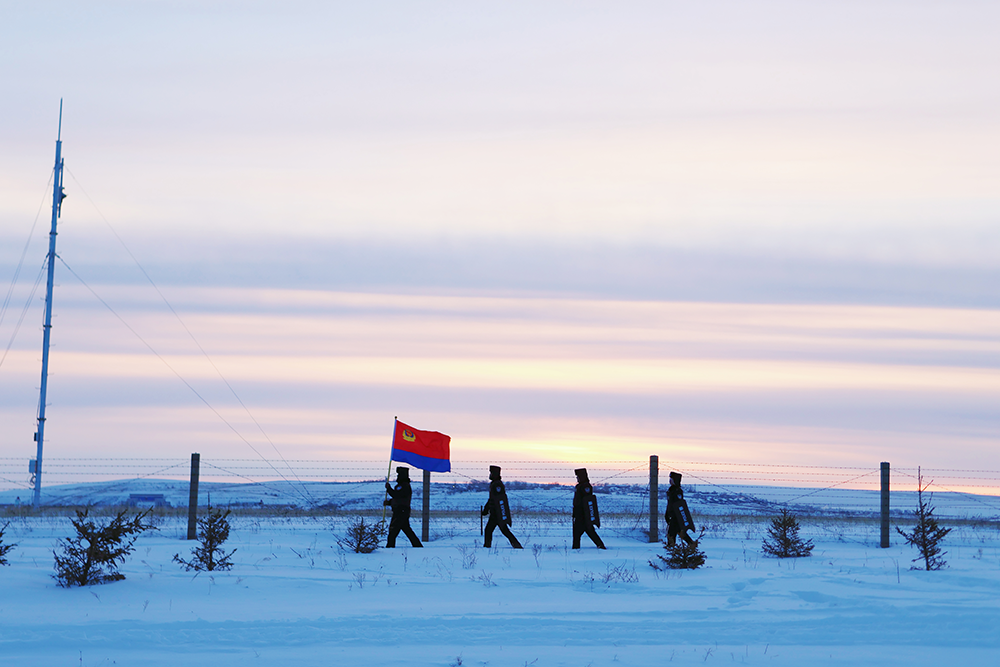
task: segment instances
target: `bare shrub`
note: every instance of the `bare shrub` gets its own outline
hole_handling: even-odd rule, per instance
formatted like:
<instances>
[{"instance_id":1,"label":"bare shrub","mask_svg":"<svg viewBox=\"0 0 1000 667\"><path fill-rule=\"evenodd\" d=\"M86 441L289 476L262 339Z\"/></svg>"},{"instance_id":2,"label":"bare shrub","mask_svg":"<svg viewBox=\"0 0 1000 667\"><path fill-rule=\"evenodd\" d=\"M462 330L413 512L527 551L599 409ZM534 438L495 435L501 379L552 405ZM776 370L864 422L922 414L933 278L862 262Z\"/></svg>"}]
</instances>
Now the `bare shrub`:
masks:
<instances>
[{"instance_id":1,"label":"bare shrub","mask_svg":"<svg viewBox=\"0 0 1000 667\"><path fill-rule=\"evenodd\" d=\"M477 577L471 577L471 580L481 583L486 588L498 586L493 580L493 574L482 570L480 575Z\"/></svg>"},{"instance_id":2,"label":"bare shrub","mask_svg":"<svg viewBox=\"0 0 1000 667\"><path fill-rule=\"evenodd\" d=\"M475 568L478 559L475 548L463 546L460 545L456 547L461 555L462 559L462 568L468 570Z\"/></svg>"},{"instance_id":3,"label":"bare shrub","mask_svg":"<svg viewBox=\"0 0 1000 667\"><path fill-rule=\"evenodd\" d=\"M639 576L635 569L634 564L630 565L624 561L621 565L615 565L611 563L606 563L606 572L598 577L604 584L617 583L638 583Z\"/></svg>"}]
</instances>

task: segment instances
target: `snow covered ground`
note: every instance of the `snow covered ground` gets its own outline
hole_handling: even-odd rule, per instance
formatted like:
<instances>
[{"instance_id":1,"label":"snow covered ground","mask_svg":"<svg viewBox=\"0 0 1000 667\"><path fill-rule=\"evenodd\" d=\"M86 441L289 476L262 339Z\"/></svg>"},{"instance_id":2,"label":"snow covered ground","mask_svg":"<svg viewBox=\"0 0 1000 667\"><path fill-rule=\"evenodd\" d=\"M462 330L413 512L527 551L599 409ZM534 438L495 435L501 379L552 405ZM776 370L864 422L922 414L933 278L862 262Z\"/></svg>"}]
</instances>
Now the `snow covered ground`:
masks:
<instances>
[{"instance_id":1,"label":"snow covered ground","mask_svg":"<svg viewBox=\"0 0 1000 667\"><path fill-rule=\"evenodd\" d=\"M870 525L863 521L803 520L803 531L817 542L812 558L783 561L761 557L764 520L704 518L711 530L702 541L708 565L696 571L657 573L646 564L661 547L602 529L609 550L598 551L585 539L582 551L569 550L569 524L565 519L515 517L514 531L527 548L514 552L498 532L492 550L483 549L475 519L434 520L426 548L383 549L368 555L344 553L335 546L347 518L237 517L230 540L236 566L227 573L188 573L170 560L176 552L186 556L194 543L183 540L186 525L181 518L165 519L157 531L144 534L123 569L125 581L87 588L61 589L51 577L55 540L71 534L67 518L14 518L4 539L18 544L0 571L0 665L212 665L437 665L441 666L606 665L991 665L1000 663L1000 534L996 523L962 524L946 539L948 569L939 572L909 571L915 552L894 535L892 548L879 549Z\"/></svg>"}]
</instances>

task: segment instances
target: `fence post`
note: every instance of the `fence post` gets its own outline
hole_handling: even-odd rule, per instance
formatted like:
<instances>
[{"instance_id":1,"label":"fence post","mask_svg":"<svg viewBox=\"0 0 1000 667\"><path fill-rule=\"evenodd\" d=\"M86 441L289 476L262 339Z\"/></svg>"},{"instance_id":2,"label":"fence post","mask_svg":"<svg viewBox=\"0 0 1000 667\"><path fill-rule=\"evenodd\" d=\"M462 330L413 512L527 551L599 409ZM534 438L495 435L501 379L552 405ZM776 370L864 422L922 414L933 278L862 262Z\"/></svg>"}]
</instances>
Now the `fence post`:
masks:
<instances>
[{"instance_id":1,"label":"fence post","mask_svg":"<svg viewBox=\"0 0 1000 667\"><path fill-rule=\"evenodd\" d=\"M649 542L653 543L658 541L658 523L659 519L658 504L658 455L651 455L649 467L649 492L650 496L649 505Z\"/></svg>"},{"instance_id":2,"label":"fence post","mask_svg":"<svg viewBox=\"0 0 1000 667\"><path fill-rule=\"evenodd\" d=\"M200 453L191 453L191 460L190 483L189 494L188 521L187 540L197 539L197 516L198 490L200 463Z\"/></svg>"},{"instance_id":3,"label":"fence post","mask_svg":"<svg viewBox=\"0 0 1000 667\"><path fill-rule=\"evenodd\" d=\"M422 528L421 541L426 543L429 539L429 524L430 502L430 484L431 474L429 470L423 470L423 477L422 520Z\"/></svg>"},{"instance_id":4,"label":"fence post","mask_svg":"<svg viewBox=\"0 0 1000 667\"><path fill-rule=\"evenodd\" d=\"M889 519L890 509L890 462L881 462L881 540L880 544L881 548L888 548L890 545L890 523Z\"/></svg>"}]
</instances>

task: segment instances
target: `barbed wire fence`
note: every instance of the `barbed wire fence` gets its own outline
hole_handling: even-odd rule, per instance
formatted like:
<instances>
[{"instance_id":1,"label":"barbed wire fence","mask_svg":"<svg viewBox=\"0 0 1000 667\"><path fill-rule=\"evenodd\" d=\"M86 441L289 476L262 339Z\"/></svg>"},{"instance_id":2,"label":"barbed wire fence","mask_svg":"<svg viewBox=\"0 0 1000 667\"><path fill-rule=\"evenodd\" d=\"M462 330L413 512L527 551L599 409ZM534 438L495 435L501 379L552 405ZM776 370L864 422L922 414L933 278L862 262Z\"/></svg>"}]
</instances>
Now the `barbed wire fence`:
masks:
<instances>
[{"instance_id":1,"label":"barbed wire fence","mask_svg":"<svg viewBox=\"0 0 1000 667\"><path fill-rule=\"evenodd\" d=\"M486 500L489 465L500 465L517 521L540 532L545 522L570 516L576 468L586 467L598 497L605 530L639 539L650 534L650 462L647 458L594 461L526 460L454 460L451 473L432 473L431 517L465 517L465 524L453 521L449 534L479 533L478 521L471 519ZM682 472L685 492L694 512L717 531L724 521L772 516L785 507L804 517L878 520L880 512L880 467L829 466L671 460L660 457L657 465L659 521L666 504L667 472ZM387 470L386 462L370 460L304 460L218 459L201 458L199 505L253 508L266 512L292 508L322 514L380 512ZM120 505L155 500L168 507L187 507L190 460L178 458L54 458L46 460L46 482L42 495L45 506ZM922 468L919 474L933 496L938 516L991 523L1000 521L1000 471ZM8 507L29 502L31 483L25 458L0 458L0 504ZM908 515L916 505L917 468L891 468L891 513L898 518ZM419 478L414 478L414 514L419 514L423 490ZM275 479L275 468L280 469L285 479Z\"/></svg>"}]
</instances>

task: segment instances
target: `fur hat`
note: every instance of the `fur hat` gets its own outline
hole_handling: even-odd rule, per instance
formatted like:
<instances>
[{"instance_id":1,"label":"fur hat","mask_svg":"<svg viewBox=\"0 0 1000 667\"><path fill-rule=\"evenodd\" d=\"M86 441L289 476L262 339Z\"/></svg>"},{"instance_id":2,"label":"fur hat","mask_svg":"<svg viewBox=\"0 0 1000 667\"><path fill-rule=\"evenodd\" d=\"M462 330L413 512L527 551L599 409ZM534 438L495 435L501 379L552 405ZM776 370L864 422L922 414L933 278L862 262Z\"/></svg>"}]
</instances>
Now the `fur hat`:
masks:
<instances>
[{"instance_id":1,"label":"fur hat","mask_svg":"<svg viewBox=\"0 0 1000 667\"><path fill-rule=\"evenodd\" d=\"M409 473L408 475L409 467L401 466L396 469L398 477L403 478L409 478Z\"/></svg>"},{"instance_id":2,"label":"fur hat","mask_svg":"<svg viewBox=\"0 0 1000 667\"><path fill-rule=\"evenodd\" d=\"M680 472L670 472L669 477L675 484L680 485L682 476Z\"/></svg>"},{"instance_id":3,"label":"fur hat","mask_svg":"<svg viewBox=\"0 0 1000 667\"><path fill-rule=\"evenodd\" d=\"M588 478L588 474L586 468L582 468L574 470L575 475L579 478Z\"/></svg>"},{"instance_id":4,"label":"fur hat","mask_svg":"<svg viewBox=\"0 0 1000 667\"><path fill-rule=\"evenodd\" d=\"M494 465L490 465L489 468L490 476L492 479L495 475L498 479L500 477L501 469L499 466Z\"/></svg>"}]
</instances>

